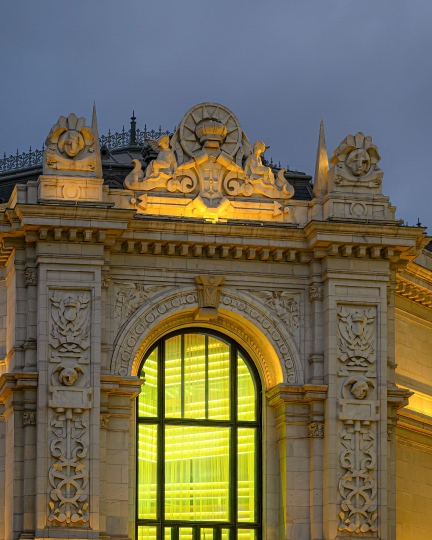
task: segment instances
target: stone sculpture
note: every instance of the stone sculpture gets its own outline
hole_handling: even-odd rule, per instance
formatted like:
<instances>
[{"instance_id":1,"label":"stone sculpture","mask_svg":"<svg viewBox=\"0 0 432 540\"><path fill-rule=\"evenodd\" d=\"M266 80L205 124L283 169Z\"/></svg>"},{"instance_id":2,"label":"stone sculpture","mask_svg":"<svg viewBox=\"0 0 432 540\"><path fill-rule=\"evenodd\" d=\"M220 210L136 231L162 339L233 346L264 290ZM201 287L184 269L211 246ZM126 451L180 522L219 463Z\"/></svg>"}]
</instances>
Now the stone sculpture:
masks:
<instances>
[{"instance_id":1,"label":"stone sculpture","mask_svg":"<svg viewBox=\"0 0 432 540\"><path fill-rule=\"evenodd\" d=\"M54 124L46 140L46 149L44 153L43 166L43 174L60 174L56 171L61 171L61 175L69 175L81 170L90 173L95 172L97 167L96 157L96 140L90 127L85 125L85 118L82 117L78 118L75 114L71 113L68 117L60 116L56 124Z\"/></svg>"},{"instance_id":2,"label":"stone sculpture","mask_svg":"<svg viewBox=\"0 0 432 540\"><path fill-rule=\"evenodd\" d=\"M382 182L383 172L377 165L380 160L380 156L376 145L372 144L372 137L363 135L360 131L355 136L349 135L343 140L333 153L330 162L333 166L329 178L334 190L361 188L367 190L380 188Z\"/></svg>"},{"instance_id":3,"label":"stone sculpture","mask_svg":"<svg viewBox=\"0 0 432 540\"><path fill-rule=\"evenodd\" d=\"M185 115L170 141L166 135L157 142L148 139L147 143L158 153L158 157L148 165L144 173L141 162L133 159L134 169L125 180L125 188L145 192L158 189L164 191L173 192L177 191L186 194L194 192L196 196L191 202L191 210L205 212L209 208L226 208L230 205L229 196L288 200L294 195L294 190L284 177L285 169L281 169L275 178L271 168L264 165L261 157L267 147L260 141L256 143L252 154L250 143L233 113L221 105L210 103L204 103L194 107Z\"/></svg>"}]
</instances>

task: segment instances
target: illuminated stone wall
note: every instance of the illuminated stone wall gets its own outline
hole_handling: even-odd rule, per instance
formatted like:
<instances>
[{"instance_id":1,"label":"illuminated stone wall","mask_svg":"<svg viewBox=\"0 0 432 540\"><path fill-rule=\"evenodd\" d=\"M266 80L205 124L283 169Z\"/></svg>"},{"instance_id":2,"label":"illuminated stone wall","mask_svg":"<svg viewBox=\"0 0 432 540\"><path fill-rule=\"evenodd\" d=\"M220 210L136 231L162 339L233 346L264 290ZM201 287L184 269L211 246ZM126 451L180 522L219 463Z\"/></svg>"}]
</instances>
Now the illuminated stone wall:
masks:
<instances>
[{"instance_id":1,"label":"illuminated stone wall","mask_svg":"<svg viewBox=\"0 0 432 540\"><path fill-rule=\"evenodd\" d=\"M266 540L329 540L344 538L395 540L397 522L408 528L427 519L428 502L411 503L415 493L428 491L414 478L430 479L426 456L429 445L431 387L432 267L430 256L421 250L427 242L423 228L402 226L388 197L383 195L379 153L370 136L348 135L334 151L328 169L323 128L320 137L313 199L296 201L293 187L282 169L274 171L261 160L266 145L260 140L251 145L234 114L221 105L204 102L187 111L173 137L152 141L157 157L144 171L138 159L121 190L104 186L95 112L90 126L73 114L59 119L47 137L43 173L38 180L16 186L9 202L0 207L0 540L96 539L136 540L136 398L143 385L138 373L144 355L158 340L170 332L198 326L231 337L246 351L260 374L263 408L263 511L253 526L262 528ZM417 470L411 480L408 464L415 458ZM409 391L416 392L407 409Z\"/></svg>"},{"instance_id":2,"label":"illuminated stone wall","mask_svg":"<svg viewBox=\"0 0 432 540\"><path fill-rule=\"evenodd\" d=\"M397 384L409 389L413 393L406 408L400 410L396 437L397 447L396 451L397 519L397 539L404 540L432 538L432 522L430 518L430 509L432 505L432 304L428 296L432 290L432 253L425 250L415 263L411 263L400 275L396 290L396 307L395 360L397 364L396 377Z\"/></svg>"}]
</instances>

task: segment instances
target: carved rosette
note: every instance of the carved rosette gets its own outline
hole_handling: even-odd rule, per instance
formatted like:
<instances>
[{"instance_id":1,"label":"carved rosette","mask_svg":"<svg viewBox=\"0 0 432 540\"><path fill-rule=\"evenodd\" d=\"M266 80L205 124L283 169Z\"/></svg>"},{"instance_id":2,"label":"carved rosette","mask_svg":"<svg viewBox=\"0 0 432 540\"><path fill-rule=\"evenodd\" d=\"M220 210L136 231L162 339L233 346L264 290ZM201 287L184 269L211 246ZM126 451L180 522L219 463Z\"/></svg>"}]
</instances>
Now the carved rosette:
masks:
<instances>
[{"instance_id":1,"label":"carved rosette","mask_svg":"<svg viewBox=\"0 0 432 540\"><path fill-rule=\"evenodd\" d=\"M339 464L340 468L339 487L340 502L339 531L357 534L377 531L377 425L379 418L378 410L379 406L376 391L375 341L376 337L376 308L365 308L340 307L338 314L338 353L339 367L338 376L340 392L339 396L339 433L340 447Z\"/></svg>"},{"instance_id":2,"label":"carved rosette","mask_svg":"<svg viewBox=\"0 0 432 540\"><path fill-rule=\"evenodd\" d=\"M27 270L26 270L24 274L25 276L25 284L26 286L33 285L37 285L37 270L35 269Z\"/></svg>"},{"instance_id":3,"label":"carved rosette","mask_svg":"<svg viewBox=\"0 0 432 540\"><path fill-rule=\"evenodd\" d=\"M309 300L312 302L316 300L322 300L324 296L324 290L323 286L318 286L314 285L309 287Z\"/></svg>"},{"instance_id":4,"label":"carved rosette","mask_svg":"<svg viewBox=\"0 0 432 540\"><path fill-rule=\"evenodd\" d=\"M37 414L36 411L22 411L23 422L23 426L30 425L36 425Z\"/></svg>"},{"instance_id":5,"label":"carved rosette","mask_svg":"<svg viewBox=\"0 0 432 540\"><path fill-rule=\"evenodd\" d=\"M320 438L324 437L324 423L322 422L312 422L308 425L309 431L309 436L313 438Z\"/></svg>"},{"instance_id":6,"label":"carved rosette","mask_svg":"<svg viewBox=\"0 0 432 540\"><path fill-rule=\"evenodd\" d=\"M50 295L51 314L49 334L50 356L49 362L50 394L48 423L49 427L49 451L51 458L51 466L49 470L49 481L50 485L48 521L53 526L81 526L88 522L89 504L88 482L89 478L88 466L89 432L89 410L91 406L90 369L90 296L89 292L52 291Z\"/></svg>"}]
</instances>

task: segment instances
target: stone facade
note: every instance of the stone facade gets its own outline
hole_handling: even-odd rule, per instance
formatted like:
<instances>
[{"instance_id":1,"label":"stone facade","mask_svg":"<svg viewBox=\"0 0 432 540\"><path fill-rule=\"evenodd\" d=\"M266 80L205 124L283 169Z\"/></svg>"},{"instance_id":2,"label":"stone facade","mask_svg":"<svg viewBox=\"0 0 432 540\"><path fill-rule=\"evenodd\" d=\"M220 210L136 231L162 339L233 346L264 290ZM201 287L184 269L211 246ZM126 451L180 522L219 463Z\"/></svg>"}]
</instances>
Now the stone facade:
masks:
<instances>
[{"instance_id":1,"label":"stone facade","mask_svg":"<svg viewBox=\"0 0 432 540\"><path fill-rule=\"evenodd\" d=\"M348 135L333 153L329 170L322 126L320 132L313 199L299 201L284 169L274 170L263 162L264 142L251 145L236 116L224 106L206 102L187 111L173 136L148 142L156 156L145 169L137 159L121 190L104 186L95 112L90 127L74 114L59 119L49 133L40 179L16 186L8 203L1 207L0 354L0 539L39 538L135 538L136 450L135 402L143 384L137 373L144 354L161 337L173 330L198 326L217 330L235 339L257 364L264 391L264 531L266 539L317 540L344 538L418 539L432 536L428 515L432 494L432 262L423 228L403 226L383 191L378 149L364 134Z\"/></svg>"}]
</instances>

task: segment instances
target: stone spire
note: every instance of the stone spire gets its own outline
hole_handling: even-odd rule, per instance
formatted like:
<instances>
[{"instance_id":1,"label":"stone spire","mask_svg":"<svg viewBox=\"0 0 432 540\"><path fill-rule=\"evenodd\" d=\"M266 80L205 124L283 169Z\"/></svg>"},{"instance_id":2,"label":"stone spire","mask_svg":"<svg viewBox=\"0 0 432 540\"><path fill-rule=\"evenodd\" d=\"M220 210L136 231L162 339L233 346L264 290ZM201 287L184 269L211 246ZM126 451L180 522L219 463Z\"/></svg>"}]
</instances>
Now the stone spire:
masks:
<instances>
[{"instance_id":1,"label":"stone spire","mask_svg":"<svg viewBox=\"0 0 432 540\"><path fill-rule=\"evenodd\" d=\"M324 125L321 117L317 153L315 174L314 179L314 186L313 190L316 197L320 197L324 195L328 192L328 173L329 169L328 158L326 147L324 129Z\"/></svg>"},{"instance_id":2,"label":"stone spire","mask_svg":"<svg viewBox=\"0 0 432 540\"><path fill-rule=\"evenodd\" d=\"M96 109L96 102L94 101L92 117L92 122L91 127L92 131L95 141L96 165L96 177L101 178L103 177L101 160L101 156L99 140L98 129Z\"/></svg>"}]
</instances>

